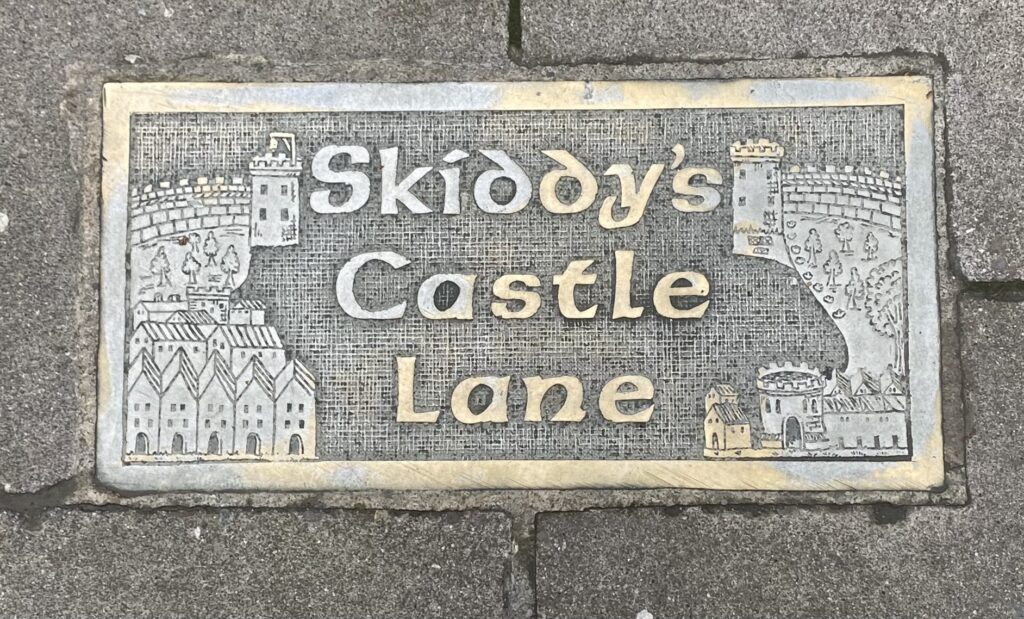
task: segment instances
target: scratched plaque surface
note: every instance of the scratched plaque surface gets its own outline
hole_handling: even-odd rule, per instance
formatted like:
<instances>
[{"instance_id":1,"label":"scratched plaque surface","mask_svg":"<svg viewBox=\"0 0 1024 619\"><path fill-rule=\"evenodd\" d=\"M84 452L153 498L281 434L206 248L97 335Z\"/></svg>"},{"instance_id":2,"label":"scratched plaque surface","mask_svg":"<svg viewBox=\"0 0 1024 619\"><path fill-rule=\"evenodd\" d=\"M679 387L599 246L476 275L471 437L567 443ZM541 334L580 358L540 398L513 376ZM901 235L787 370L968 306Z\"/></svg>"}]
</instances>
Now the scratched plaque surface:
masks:
<instances>
[{"instance_id":1,"label":"scratched plaque surface","mask_svg":"<svg viewBox=\"0 0 1024 619\"><path fill-rule=\"evenodd\" d=\"M925 77L884 78L699 82L400 84L111 84L105 90L102 322L98 468L102 481L132 490L216 490L651 487L788 490L929 489L942 484L931 84Z\"/></svg>"}]
</instances>

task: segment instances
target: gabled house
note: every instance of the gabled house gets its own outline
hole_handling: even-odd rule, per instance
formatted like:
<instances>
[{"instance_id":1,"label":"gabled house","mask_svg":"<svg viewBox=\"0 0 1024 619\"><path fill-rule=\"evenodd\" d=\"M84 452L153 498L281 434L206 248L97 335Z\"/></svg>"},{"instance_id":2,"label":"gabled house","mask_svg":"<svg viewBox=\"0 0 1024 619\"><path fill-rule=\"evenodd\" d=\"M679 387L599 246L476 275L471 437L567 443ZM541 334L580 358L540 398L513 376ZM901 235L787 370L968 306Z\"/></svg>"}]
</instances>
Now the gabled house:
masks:
<instances>
[{"instance_id":1,"label":"gabled house","mask_svg":"<svg viewBox=\"0 0 1024 619\"><path fill-rule=\"evenodd\" d=\"M274 456L312 457L316 449L315 382L312 374L300 361L290 360L275 379L275 398L276 404L274 449Z\"/></svg>"}]
</instances>

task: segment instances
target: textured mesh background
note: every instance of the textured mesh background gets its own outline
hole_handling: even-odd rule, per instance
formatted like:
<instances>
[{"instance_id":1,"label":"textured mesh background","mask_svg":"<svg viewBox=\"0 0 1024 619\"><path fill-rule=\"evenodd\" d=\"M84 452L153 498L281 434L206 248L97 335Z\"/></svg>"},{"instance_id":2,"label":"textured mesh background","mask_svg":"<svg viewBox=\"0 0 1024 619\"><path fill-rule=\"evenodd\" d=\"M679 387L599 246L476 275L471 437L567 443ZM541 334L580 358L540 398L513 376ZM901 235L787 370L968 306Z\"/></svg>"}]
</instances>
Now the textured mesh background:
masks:
<instances>
[{"instance_id":1,"label":"textured mesh background","mask_svg":"<svg viewBox=\"0 0 1024 619\"><path fill-rule=\"evenodd\" d=\"M267 302L269 322L278 328L288 350L309 365L318 377L319 457L349 459L445 459L700 458L704 397L710 385L724 380L738 387L747 410L754 410L754 373L757 366L786 359L821 366L842 366L847 351L838 330L789 269L773 262L732 255L729 144L738 139L768 137L787 148L784 164L857 165L903 174L902 112L897 106L823 109L309 114L164 114L133 117L131 172L134 185L188 176L241 174L253 154L263 151L269 131L295 131L306 170L302 179L300 245L293 247L256 249L242 296ZM569 150L598 174L614 163L633 163L640 177L650 163L671 163L671 146L685 144L688 164L714 166L725 176L722 205L710 214L683 214L671 207L671 173L666 170L639 225L609 232L596 225L600 199L618 190L617 180L602 178L598 201L584 213L556 216L544 210L536 198L522 212L489 216L472 205L472 179L491 166L475 149L504 149L525 168L537 187L544 171L555 165L539 152L553 147ZM380 215L378 148L400 146L400 177L420 165L444 166L440 157L456 147L474 155L463 162L463 214ZM308 193L314 186L307 167L314 153L326 144L360 144L370 149L373 190L368 204L356 214L318 215L308 209ZM579 375L586 389L587 420L579 424L523 423L524 391L519 376ZM475 375L512 375L509 424L468 426L457 423L448 411L448 395L458 380ZM360 321L344 316L333 294L336 275L343 262L358 253L388 249L405 255L413 263L400 271L369 265L357 284L357 295L369 309L410 302L403 321ZM420 281L438 272L478 274L473 321L427 321L415 309L415 294ZM659 317L649 305L650 291L664 273L681 270L701 270L711 281L711 305L703 320L670 320ZM656 386L656 411L648 424L609 424L601 418L595 401L601 386L612 376L637 373L650 377ZM506 322L489 314L493 280L506 273L535 273L542 279L542 307L533 318ZM579 305L600 304L596 319L571 322L560 317L551 280L572 259L594 258L599 283L578 293ZM417 407L443 410L438 425L394 423L394 357L417 355ZM634 303L648 308L639 320L611 320L613 253L619 249L634 249ZM441 177L429 174L413 190L427 204L441 210Z\"/></svg>"}]
</instances>

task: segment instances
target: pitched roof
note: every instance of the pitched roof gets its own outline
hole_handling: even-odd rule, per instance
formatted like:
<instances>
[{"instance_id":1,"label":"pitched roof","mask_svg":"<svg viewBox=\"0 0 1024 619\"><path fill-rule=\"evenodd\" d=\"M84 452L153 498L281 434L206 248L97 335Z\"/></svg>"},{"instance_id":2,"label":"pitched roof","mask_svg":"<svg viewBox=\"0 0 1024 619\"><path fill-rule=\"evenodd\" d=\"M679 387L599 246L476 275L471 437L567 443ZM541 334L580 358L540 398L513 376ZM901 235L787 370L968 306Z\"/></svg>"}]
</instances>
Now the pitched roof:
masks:
<instances>
[{"instance_id":1,"label":"pitched roof","mask_svg":"<svg viewBox=\"0 0 1024 619\"><path fill-rule=\"evenodd\" d=\"M256 383L269 397L274 397L274 380L263 363L259 358L254 356L238 375L236 379L236 397L242 394L251 384Z\"/></svg>"},{"instance_id":2,"label":"pitched roof","mask_svg":"<svg viewBox=\"0 0 1024 619\"><path fill-rule=\"evenodd\" d=\"M852 397L844 396L827 396L822 399L822 408L825 413L874 413L902 411L903 407L894 399L883 395L865 395Z\"/></svg>"},{"instance_id":3,"label":"pitched roof","mask_svg":"<svg viewBox=\"0 0 1024 619\"><path fill-rule=\"evenodd\" d=\"M163 322L143 321L135 331L143 330L153 341L179 341L200 342L205 341L206 337L204 331L194 324L184 323L169 323Z\"/></svg>"},{"instance_id":4,"label":"pitched roof","mask_svg":"<svg viewBox=\"0 0 1024 619\"><path fill-rule=\"evenodd\" d=\"M161 390L161 379L160 372L152 356L147 349L143 349L140 354L136 356L129 368L127 375L126 382L130 391L138 380L144 377L158 394Z\"/></svg>"},{"instance_id":5,"label":"pitched roof","mask_svg":"<svg viewBox=\"0 0 1024 619\"><path fill-rule=\"evenodd\" d=\"M183 350L179 348L164 368L162 374L162 379L163 391L166 392L177 378L180 376L193 397L197 397L198 385L198 377L194 368L188 357Z\"/></svg>"},{"instance_id":6,"label":"pitched roof","mask_svg":"<svg viewBox=\"0 0 1024 619\"><path fill-rule=\"evenodd\" d=\"M240 299L232 305L232 309L259 310L265 310L266 306L264 302L258 300L244 299Z\"/></svg>"},{"instance_id":7,"label":"pitched roof","mask_svg":"<svg viewBox=\"0 0 1024 619\"><path fill-rule=\"evenodd\" d=\"M853 394L876 394L880 392L878 378L862 368L861 368L850 374L850 380Z\"/></svg>"},{"instance_id":8,"label":"pitched roof","mask_svg":"<svg viewBox=\"0 0 1024 619\"><path fill-rule=\"evenodd\" d=\"M880 387L882 393L890 395L905 395L907 391L907 387L905 378L899 374L890 366L880 377Z\"/></svg>"},{"instance_id":9,"label":"pitched roof","mask_svg":"<svg viewBox=\"0 0 1024 619\"><path fill-rule=\"evenodd\" d=\"M284 348L276 327L263 325L222 325L210 334L222 333L231 347L256 348Z\"/></svg>"},{"instance_id":10,"label":"pitched roof","mask_svg":"<svg viewBox=\"0 0 1024 619\"><path fill-rule=\"evenodd\" d=\"M832 392L832 394L848 396L852 395L852 391L850 379L840 372L836 371L835 374L835 383Z\"/></svg>"},{"instance_id":11,"label":"pitched roof","mask_svg":"<svg viewBox=\"0 0 1024 619\"><path fill-rule=\"evenodd\" d=\"M312 373L300 362L296 360L291 360L282 369L276 378L276 390L275 397L280 395L290 382L294 382L312 396L315 392L315 379Z\"/></svg>"},{"instance_id":12,"label":"pitched roof","mask_svg":"<svg viewBox=\"0 0 1024 619\"><path fill-rule=\"evenodd\" d=\"M750 424L746 415L738 404L730 402L726 402L713 405L710 412L715 414L727 425L735 425Z\"/></svg>"},{"instance_id":13,"label":"pitched roof","mask_svg":"<svg viewBox=\"0 0 1024 619\"><path fill-rule=\"evenodd\" d=\"M177 322L195 324L213 324L217 322L206 310L180 310L175 312L168 318L167 322Z\"/></svg>"},{"instance_id":14,"label":"pitched roof","mask_svg":"<svg viewBox=\"0 0 1024 619\"><path fill-rule=\"evenodd\" d=\"M208 359L206 364L200 374L198 380L198 391L201 397L208 389L211 384L215 381L219 381L225 391L231 399L235 397L235 380L227 363L219 351L214 351Z\"/></svg>"},{"instance_id":15,"label":"pitched roof","mask_svg":"<svg viewBox=\"0 0 1024 619\"><path fill-rule=\"evenodd\" d=\"M730 384L721 383L715 385L712 390L722 396L738 396L737 390Z\"/></svg>"}]
</instances>

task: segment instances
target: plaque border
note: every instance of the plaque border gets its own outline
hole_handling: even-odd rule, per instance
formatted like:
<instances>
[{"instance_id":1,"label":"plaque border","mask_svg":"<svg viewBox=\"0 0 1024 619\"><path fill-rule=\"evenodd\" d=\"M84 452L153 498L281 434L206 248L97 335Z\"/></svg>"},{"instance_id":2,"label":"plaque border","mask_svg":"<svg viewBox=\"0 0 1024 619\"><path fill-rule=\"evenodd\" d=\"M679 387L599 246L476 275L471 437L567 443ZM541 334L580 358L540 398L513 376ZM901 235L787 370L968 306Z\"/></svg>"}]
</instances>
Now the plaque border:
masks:
<instances>
[{"instance_id":1,"label":"plaque border","mask_svg":"<svg viewBox=\"0 0 1024 619\"><path fill-rule=\"evenodd\" d=\"M97 475L101 483L123 491L263 491L656 488L777 491L938 490L944 483L940 366L940 342L932 79L925 76L647 81L608 81L380 83L107 83L103 92L100 336L98 355ZM780 108L862 106L899 104L904 110L909 379L912 455L909 461L847 460L570 460L359 461L126 463L122 459L126 271L130 118L134 113L224 112L445 111L492 110L624 110L668 108Z\"/></svg>"}]
</instances>

